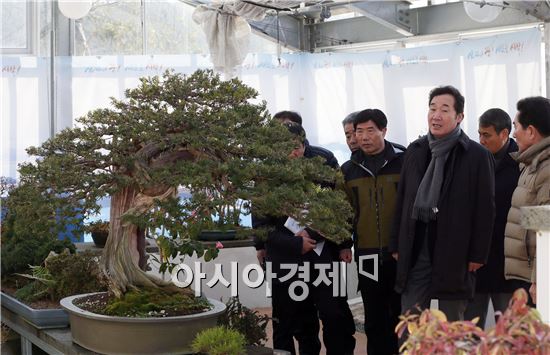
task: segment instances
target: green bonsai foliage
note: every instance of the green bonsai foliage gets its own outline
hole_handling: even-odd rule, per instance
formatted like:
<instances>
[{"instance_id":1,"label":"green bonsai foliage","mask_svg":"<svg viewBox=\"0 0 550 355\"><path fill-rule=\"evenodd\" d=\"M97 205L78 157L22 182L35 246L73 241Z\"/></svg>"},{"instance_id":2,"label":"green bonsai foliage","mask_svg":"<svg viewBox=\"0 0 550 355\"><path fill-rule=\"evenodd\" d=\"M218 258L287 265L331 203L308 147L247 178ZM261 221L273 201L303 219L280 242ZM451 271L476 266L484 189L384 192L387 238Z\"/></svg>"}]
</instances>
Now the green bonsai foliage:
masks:
<instances>
[{"instance_id":1,"label":"green bonsai foliage","mask_svg":"<svg viewBox=\"0 0 550 355\"><path fill-rule=\"evenodd\" d=\"M105 291L107 287L106 281L100 269L97 256L89 252L70 254L66 252L58 255L51 255L44 261L43 266L31 266L32 274L22 274L33 281L17 291L15 296L24 301L32 301L44 298L56 300L75 294L101 291Z\"/></svg>"},{"instance_id":2,"label":"green bonsai foliage","mask_svg":"<svg viewBox=\"0 0 550 355\"><path fill-rule=\"evenodd\" d=\"M259 313L248 308L241 304L238 297L231 297L226 304L226 311L219 319L218 324L237 331L245 336L247 345L262 345L267 339L266 328L270 318L266 315L259 315Z\"/></svg>"},{"instance_id":3,"label":"green bonsai foliage","mask_svg":"<svg viewBox=\"0 0 550 355\"><path fill-rule=\"evenodd\" d=\"M21 165L20 172L22 181L31 184L44 196L55 199L87 216L100 210L97 202L106 195L111 196L111 232L104 250L102 265L113 292L118 296L134 286L153 286L164 284L139 268L139 259L143 259L143 250L136 250L137 239L143 238L145 229L162 231L161 236L172 244L165 263L170 263L177 254L186 252L194 245L184 241L193 240L214 215L224 223L234 219L234 208L226 208L244 200L241 211L246 214L252 210L260 215L289 215L319 231L327 237L339 242L349 237L348 224L351 209L342 192L319 188L317 182L336 180L337 173L322 164L322 159L289 160L288 155L294 145L294 137L279 123L269 119L265 104L256 101L257 92L236 79L225 81L211 71L198 71L188 76L166 72L162 77L142 78L137 88L126 91L126 100L112 100L112 108L95 110L78 119L76 127L64 130L40 146L28 149L28 154L39 157L34 163ZM216 249L194 249L200 258L205 253L214 258ZM183 187L192 196L181 200L176 192ZM310 214L300 213L307 208Z\"/></svg>"},{"instance_id":4,"label":"green bonsai foliage","mask_svg":"<svg viewBox=\"0 0 550 355\"><path fill-rule=\"evenodd\" d=\"M219 325L218 327L210 328L203 331L198 334L193 342L192 347L193 351L201 354L214 355L241 355L246 353L245 349L246 343L244 335L233 329L230 329Z\"/></svg>"},{"instance_id":5,"label":"green bonsai foliage","mask_svg":"<svg viewBox=\"0 0 550 355\"><path fill-rule=\"evenodd\" d=\"M73 243L68 240L58 240L54 237L34 236L22 235L24 236L7 238L2 237L1 260L1 265L2 275L6 276L10 274L26 272L30 269L30 265L40 265L47 256L52 251L59 253L66 249L70 250L71 254L75 252L75 247Z\"/></svg>"},{"instance_id":6,"label":"green bonsai foliage","mask_svg":"<svg viewBox=\"0 0 550 355\"><path fill-rule=\"evenodd\" d=\"M536 309L527 306L527 293L522 289L517 289L514 294L506 311L499 317L495 327L487 332L476 326L477 318L472 321L464 321L448 322L444 314L437 310L425 310L420 314L410 314L403 316L401 321L395 329L400 337L407 329L409 335L406 341L399 350L408 355L421 354L523 354L543 355L550 353L550 326L542 321Z\"/></svg>"},{"instance_id":7,"label":"green bonsai foliage","mask_svg":"<svg viewBox=\"0 0 550 355\"><path fill-rule=\"evenodd\" d=\"M57 196L42 192L30 183L22 181L17 187L14 183L8 188L2 182L2 207L5 213L2 219L2 228L1 269L4 276L17 272L27 272L30 265L40 265L52 250L59 254L66 248L74 253L76 247L67 239L58 241L58 233L65 230L68 224L78 225L80 220L76 210L63 205ZM74 234L80 231L75 229Z\"/></svg>"}]
</instances>

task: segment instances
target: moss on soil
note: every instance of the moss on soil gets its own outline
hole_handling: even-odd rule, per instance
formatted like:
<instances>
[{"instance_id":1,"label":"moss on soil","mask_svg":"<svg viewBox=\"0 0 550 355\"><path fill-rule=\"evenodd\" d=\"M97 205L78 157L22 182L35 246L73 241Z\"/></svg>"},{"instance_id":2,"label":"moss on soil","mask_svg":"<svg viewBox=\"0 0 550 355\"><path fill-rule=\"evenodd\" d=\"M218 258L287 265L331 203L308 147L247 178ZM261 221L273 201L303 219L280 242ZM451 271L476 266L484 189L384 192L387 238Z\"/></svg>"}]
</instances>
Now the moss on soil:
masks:
<instances>
[{"instance_id":1,"label":"moss on soil","mask_svg":"<svg viewBox=\"0 0 550 355\"><path fill-rule=\"evenodd\" d=\"M161 288L142 288L128 291L119 299L112 297L100 297L80 299L75 302L77 306L92 312L106 315L128 317L162 317L177 316L193 314L209 310L211 307L207 300L203 298L197 298L190 290L159 287Z\"/></svg>"}]
</instances>

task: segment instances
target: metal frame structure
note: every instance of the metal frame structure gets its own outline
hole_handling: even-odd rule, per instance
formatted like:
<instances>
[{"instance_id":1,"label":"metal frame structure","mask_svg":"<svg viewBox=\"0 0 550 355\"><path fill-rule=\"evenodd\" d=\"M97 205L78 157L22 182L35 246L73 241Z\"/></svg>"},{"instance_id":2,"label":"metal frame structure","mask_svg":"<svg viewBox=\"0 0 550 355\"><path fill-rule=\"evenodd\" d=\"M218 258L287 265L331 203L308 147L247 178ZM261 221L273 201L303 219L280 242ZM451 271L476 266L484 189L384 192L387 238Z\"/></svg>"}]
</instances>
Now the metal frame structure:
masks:
<instances>
[{"instance_id":1,"label":"metal frame structure","mask_svg":"<svg viewBox=\"0 0 550 355\"><path fill-rule=\"evenodd\" d=\"M480 31L498 28L514 29L518 26L537 25L550 20L550 5L545 1L513 1L502 5L502 11L494 22L480 23L473 20L466 14L462 2L449 2L432 6L428 0L428 6L414 7L415 1L334 1L316 1L302 2L289 9L288 1L283 1L279 10L274 10L272 6L280 2L272 1L265 5L268 10L266 18L261 21L249 21L254 32L275 41L281 42L287 48L298 51L316 52L331 51L357 51L376 43L394 41L397 48L408 41L431 41L439 37L457 40L458 36L474 31ZM331 21L330 14L353 13L358 16ZM211 2L203 0L179 0L193 6L206 5ZM490 1L466 0L486 6L492 6ZM244 1L261 6L265 1ZM328 18L326 9L330 9Z\"/></svg>"}]
</instances>

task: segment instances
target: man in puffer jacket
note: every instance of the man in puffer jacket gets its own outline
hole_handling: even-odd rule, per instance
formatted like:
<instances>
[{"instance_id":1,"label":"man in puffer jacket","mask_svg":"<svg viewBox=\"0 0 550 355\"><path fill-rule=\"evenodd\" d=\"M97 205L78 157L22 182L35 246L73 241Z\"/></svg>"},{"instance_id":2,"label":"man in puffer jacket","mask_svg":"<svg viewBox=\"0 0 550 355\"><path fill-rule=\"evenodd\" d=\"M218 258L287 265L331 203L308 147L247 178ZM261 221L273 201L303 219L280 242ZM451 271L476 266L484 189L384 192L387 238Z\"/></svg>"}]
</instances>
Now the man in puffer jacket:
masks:
<instances>
[{"instance_id":1,"label":"man in puffer jacket","mask_svg":"<svg viewBox=\"0 0 550 355\"><path fill-rule=\"evenodd\" d=\"M507 279L517 279L531 282L530 294L536 304L536 271L535 267L536 245L536 239L535 232L526 230L520 226L520 207L550 204L550 101L543 97L529 97L518 101L517 106L518 112L513 122L515 130L514 135L520 151L514 157L520 165L521 173L519 178L518 185L513 194L511 208L508 215L505 233L505 275Z\"/></svg>"}]
</instances>

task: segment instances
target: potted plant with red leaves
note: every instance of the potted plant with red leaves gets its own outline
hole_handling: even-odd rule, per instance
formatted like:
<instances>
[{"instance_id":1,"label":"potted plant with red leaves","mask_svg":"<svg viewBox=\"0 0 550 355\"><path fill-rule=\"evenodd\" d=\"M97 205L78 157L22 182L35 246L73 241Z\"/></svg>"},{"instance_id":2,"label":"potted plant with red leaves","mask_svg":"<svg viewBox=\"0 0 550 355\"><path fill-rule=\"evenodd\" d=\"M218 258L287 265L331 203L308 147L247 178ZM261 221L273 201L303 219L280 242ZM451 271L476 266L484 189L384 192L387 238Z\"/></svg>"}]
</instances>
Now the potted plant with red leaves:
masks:
<instances>
[{"instance_id":1,"label":"potted plant with red leaves","mask_svg":"<svg viewBox=\"0 0 550 355\"><path fill-rule=\"evenodd\" d=\"M495 327L486 332L476 325L478 318L468 321L462 321L448 322L445 315L440 310L428 309L419 314L407 314L401 317L401 321L395 329L400 338L408 331L408 337L401 347L399 352L409 355L438 354L496 354L520 354L543 355L550 354L550 326L544 323L536 309L532 308L527 305L528 296L525 290L519 288L514 294L506 311L499 316Z\"/></svg>"}]
</instances>

